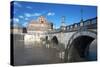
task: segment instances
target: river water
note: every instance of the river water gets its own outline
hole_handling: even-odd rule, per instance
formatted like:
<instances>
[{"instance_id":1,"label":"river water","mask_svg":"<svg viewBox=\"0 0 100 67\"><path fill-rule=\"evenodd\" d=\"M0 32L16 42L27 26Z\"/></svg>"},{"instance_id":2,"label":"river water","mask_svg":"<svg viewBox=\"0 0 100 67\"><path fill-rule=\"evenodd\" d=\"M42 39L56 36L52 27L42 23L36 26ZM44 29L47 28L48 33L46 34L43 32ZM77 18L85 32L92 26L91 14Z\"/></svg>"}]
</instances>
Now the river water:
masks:
<instances>
[{"instance_id":1,"label":"river water","mask_svg":"<svg viewBox=\"0 0 100 67\"><path fill-rule=\"evenodd\" d=\"M64 62L64 60L60 58L60 50L59 50L56 48L47 47L42 45L43 46L32 46L32 44L28 47L26 47L23 40L15 40L14 43L14 65L27 65L42 64L47 64L56 63L60 63ZM36 43L35 45L37 45Z\"/></svg>"}]
</instances>

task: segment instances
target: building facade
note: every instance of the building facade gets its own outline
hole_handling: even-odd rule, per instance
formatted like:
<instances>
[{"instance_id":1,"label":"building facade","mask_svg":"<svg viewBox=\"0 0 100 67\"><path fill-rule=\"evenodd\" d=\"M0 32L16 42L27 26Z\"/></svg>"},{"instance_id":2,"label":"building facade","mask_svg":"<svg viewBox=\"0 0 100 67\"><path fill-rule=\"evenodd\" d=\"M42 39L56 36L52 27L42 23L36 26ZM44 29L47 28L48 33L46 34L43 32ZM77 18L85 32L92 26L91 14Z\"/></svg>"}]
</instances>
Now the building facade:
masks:
<instances>
[{"instance_id":1,"label":"building facade","mask_svg":"<svg viewBox=\"0 0 100 67\"><path fill-rule=\"evenodd\" d=\"M28 44L26 43L31 43L40 42L42 38L45 38L46 34L49 34L47 33L53 30L53 24L47 20L44 16L40 16L40 18L39 16L37 20L33 20L29 22L26 28L27 30L27 34L26 32L24 39L25 37L25 43Z\"/></svg>"},{"instance_id":2,"label":"building facade","mask_svg":"<svg viewBox=\"0 0 100 67\"><path fill-rule=\"evenodd\" d=\"M53 28L53 24L47 20L46 19L44 16L40 16L37 20L33 20L30 22L29 23L27 27L27 32L30 33L34 32L35 31L42 31L40 32L51 31Z\"/></svg>"}]
</instances>

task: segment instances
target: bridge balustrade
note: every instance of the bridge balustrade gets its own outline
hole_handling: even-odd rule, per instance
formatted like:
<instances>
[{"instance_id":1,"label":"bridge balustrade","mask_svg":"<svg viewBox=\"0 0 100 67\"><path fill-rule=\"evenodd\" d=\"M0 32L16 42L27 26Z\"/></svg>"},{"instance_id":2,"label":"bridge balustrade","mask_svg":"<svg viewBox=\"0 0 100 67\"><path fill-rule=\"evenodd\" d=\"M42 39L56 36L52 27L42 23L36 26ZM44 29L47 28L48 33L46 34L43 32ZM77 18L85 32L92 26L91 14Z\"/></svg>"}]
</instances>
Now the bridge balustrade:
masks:
<instances>
[{"instance_id":1,"label":"bridge balustrade","mask_svg":"<svg viewBox=\"0 0 100 67\"><path fill-rule=\"evenodd\" d=\"M95 29L97 28L97 17L95 18L89 19L85 21L73 24L66 27L67 29L67 31L78 31L82 30Z\"/></svg>"}]
</instances>

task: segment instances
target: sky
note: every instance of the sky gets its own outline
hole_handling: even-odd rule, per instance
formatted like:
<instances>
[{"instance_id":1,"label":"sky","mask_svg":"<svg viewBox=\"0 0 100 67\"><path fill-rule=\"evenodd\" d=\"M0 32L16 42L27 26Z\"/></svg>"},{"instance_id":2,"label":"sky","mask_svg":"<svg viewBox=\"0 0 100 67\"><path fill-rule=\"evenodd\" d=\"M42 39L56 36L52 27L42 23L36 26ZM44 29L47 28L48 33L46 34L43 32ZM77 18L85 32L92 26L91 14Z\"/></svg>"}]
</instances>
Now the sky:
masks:
<instances>
[{"instance_id":1,"label":"sky","mask_svg":"<svg viewBox=\"0 0 100 67\"><path fill-rule=\"evenodd\" d=\"M83 17L83 21L84 20L92 18L97 17L97 8L96 6L92 6L84 5L86 6L80 5L64 4L57 4L47 3L31 2L17 1L13 1L15 2L11 3L11 7L13 4L13 10L10 11L13 13L13 17L10 19L13 20L14 23L18 23L25 27L26 27L28 23L32 20L37 20L38 17L42 15L43 16L45 16L47 20L53 23L55 28L59 28L61 26L61 22L62 16L65 16L65 24L68 25L69 25L80 22L81 18L82 17Z\"/></svg>"}]
</instances>

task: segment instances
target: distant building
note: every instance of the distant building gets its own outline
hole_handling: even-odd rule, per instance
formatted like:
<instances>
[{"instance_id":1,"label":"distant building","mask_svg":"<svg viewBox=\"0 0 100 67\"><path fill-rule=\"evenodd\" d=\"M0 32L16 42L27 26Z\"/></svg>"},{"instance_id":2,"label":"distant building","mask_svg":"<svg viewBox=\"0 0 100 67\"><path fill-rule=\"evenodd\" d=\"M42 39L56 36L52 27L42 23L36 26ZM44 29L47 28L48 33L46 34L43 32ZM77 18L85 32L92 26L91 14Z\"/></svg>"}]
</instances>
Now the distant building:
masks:
<instances>
[{"instance_id":1,"label":"distant building","mask_svg":"<svg viewBox=\"0 0 100 67\"><path fill-rule=\"evenodd\" d=\"M23 33L23 31L22 26L18 23L13 23L11 26L11 33L16 34Z\"/></svg>"},{"instance_id":2,"label":"distant building","mask_svg":"<svg viewBox=\"0 0 100 67\"><path fill-rule=\"evenodd\" d=\"M53 24L47 20L46 19L44 16L40 16L37 20L33 20L30 22L29 23L27 27L27 32L30 33L34 32L35 31L45 32L50 31L53 29Z\"/></svg>"},{"instance_id":3,"label":"distant building","mask_svg":"<svg viewBox=\"0 0 100 67\"><path fill-rule=\"evenodd\" d=\"M33 43L35 41L36 43L36 41L40 42L42 38L45 38L46 34L49 34L47 33L53 30L53 23L49 22L44 16L40 16L40 18L39 16L37 20L33 20L29 22L26 28L27 32L25 35L25 42L28 43Z\"/></svg>"},{"instance_id":4,"label":"distant building","mask_svg":"<svg viewBox=\"0 0 100 67\"><path fill-rule=\"evenodd\" d=\"M23 33L27 33L27 31L26 27L23 27Z\"/></svg>"},{"instance_id":5,"label":"distant building","mask_svg":"<svg viewBox=\"0 0 100 67\"><path fill-rule=\"evenodd\" d=\"M63 15L61 22L60 30L62 31L66 31L66 26L65 21L65 17Z\"/></svg>"}]
</instances>

